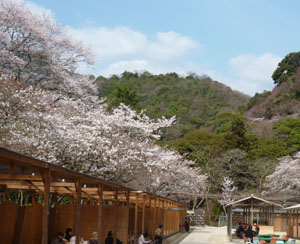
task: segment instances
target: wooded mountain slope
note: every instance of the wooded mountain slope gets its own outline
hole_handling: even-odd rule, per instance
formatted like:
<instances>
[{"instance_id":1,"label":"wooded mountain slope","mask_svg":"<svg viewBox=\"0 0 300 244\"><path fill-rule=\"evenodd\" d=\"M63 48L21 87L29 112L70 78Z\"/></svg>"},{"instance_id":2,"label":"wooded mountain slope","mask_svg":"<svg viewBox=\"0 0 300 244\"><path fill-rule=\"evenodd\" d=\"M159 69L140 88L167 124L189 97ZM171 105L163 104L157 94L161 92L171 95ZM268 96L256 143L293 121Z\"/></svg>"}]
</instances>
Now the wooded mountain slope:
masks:
<instances>
[{"instance_id":1,"label":"wooded mountain slope","mask_svg":"<svg viewBox=\"0 0 300 244\"><path fill-rule=\"evenodd\" d=\"M121 102L131 106L136 110L145 110L146 114L153 118L157 118L163 116L170 117L176 115L177 119L177 124L170 128L164 133L165 139L169 140L173 140L183 136L183 135L192 130L198 129L208 121L215 118L218 113L223 112L235 111L239 107L247 103L249 99L249 97L226 86L205 76L200 77L194 74L185 77L181 77L175 73L171 73L164 75L153 75L147 72L140 74L136 73L124 72L120 77L115 75L109 78L99 77L96 80L99 85L99 97L106 97L111 107L117 107Z\"/></svg>"}]
</instances>

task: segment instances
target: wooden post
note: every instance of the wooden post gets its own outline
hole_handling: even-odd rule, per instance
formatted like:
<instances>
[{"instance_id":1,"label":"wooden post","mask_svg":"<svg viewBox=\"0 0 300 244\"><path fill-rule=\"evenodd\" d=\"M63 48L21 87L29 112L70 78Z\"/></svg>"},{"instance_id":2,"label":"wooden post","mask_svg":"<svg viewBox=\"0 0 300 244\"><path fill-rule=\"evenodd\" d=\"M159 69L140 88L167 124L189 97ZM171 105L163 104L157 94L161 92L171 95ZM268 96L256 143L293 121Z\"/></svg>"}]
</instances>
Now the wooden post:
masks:
<instances>
[{"instance_id":1,"label":"wooden post","mask_svg":"<svg viewBox=\"0 0 300 244\"><path fill-rule=\"evenodd\" d=\"M275 226L275 217L274 204L272 207L272 224L274 228Z\"/></svg>"},{"instance_id":2,"label":"wooden post","mask_svg":"<svg viewBox=\"0 0 300 244\"><path fill-rule=\"evenodd\" d=\"M102 237L103 239L102 232L102 223L103 207L103 184L100 184L98 188L99 201L98 202L98 243L101 244L102 244Z\"/></svg>"},{"instance_id":3,"label":"wooden post","mask_svg":"<svg viewBox=\"0 0 300 244\"><path fill-rule=\"evenodd\" d=\"M287 235L289 235L289 228L290 230L289 223L289 217L288 219L289 215L289 210L287 210L286 217L286 221L287 231Z\"/></svg>"},{"instance_id":4,"label":"wooden post","mask_svg":"<svg viewBox=\"0 0 300 244\"><path fill-rule=\"evenodd\" d=\"M117 187L115 191L114 204L114 229L113 234L114 232L113 244L116 244L117 242L117 224L118 208L118 189Z\"/></svg>"},{"instance_id":5,"label":"wooden post","mask_svg":"<svg viewBox=\"0 0 300 244\"><path fill-rule=\"evenodd\" d=\"M76 201L75 216L75 220L76 238L76 244L79 244L80 242L81 237L80 232L80 221L81 197L81 179L78 179L76 182Z\"/></svg>"},{"instance_id":6,"label":"wooden post","mask_svg":"<svg viewBox=\"0 0 300 244\"><path fill-rule=\"evenodd\" d=\"M48 231L49 213L49 201L50 183L50 178L51 174L50 170L46 170L48 171L42 173L42 175L44 183L44 203L42 212L43 216L42 221L42 244L48 244Z\"/></svg>"},{"instance_id":7,"label":"wooden post","mask_svg":"<svg viewBox=\"0 0 300 244\"><path fill-rule=\"evenodd\" d=\"M142 212L142 233L146 232L145 231L145 195L143 195L143 199Z\"/></svg>"},{"instance_id":8,"label":"wooden post","mask_svg":"<svg viewBox=\"0 0 300 244\"><path fill-rule=\"evenodd\" d=\"M229 216L228 214L229 221L228 226L229 238L231 242L232 240L232 207L230 204L229 209Z\"/></svg>"},{"instance_id":9,"label":"wooden post","mask_svg":"<svg viewBox=\"0 0 300 244\"><path fill-rule=\"evenodd\" d=\"M53 204L56 208L57 204L57 193L53 194Z\"/></svg>"},{"instance_id":10,"label":"wooden post","mask_svg":"<svg viewBox=\"0 0 300 244\"><path fill-rule=\"evenodd\" d=\"M129 227L130 211L130 191L127 191L126 194L126 203L127 219L127 234L126 241L128 241L130 237L129 232Z\"/></svg>"},{"instance_id":11,"label":"wooden post","mask_svg":"<svg viewBox=\"0 0 300 244\"><path fill-rule=\"evenodd\" d=\"M4 186L3 197L3 203L6 203L8 199L7 188L8 187Z\"/></svg>"},{"instance_id":12,"label":"wooden post","mask_svg":"<svg viewBox=\"0 0 300 244\"><path fill-rule=\"evenodd\" d=\"M253 210L254 212L253 207L253 198L251 198L251 208L250 212L251 210L250 217L250 223L253 227Z\"/></svg>"},{"instance_id":13,"label":"wooden post","mask_svg":"<svg viewBox=\"0 0 300 244\"><path fill-rule=\"evenodd\" d=\"M154 217L152 229L153 229L153 234L155 232L157 219L157 210L156 203L157 205L156 200L157 200L155 196L154 201Z\"/></svg>"},{"instance_id":14,"label":"wooden post","mask_svg":"<svg viewBox=\"0 0 300 244\"><path fill-rule=\"evenodd\" d=\"M163 235L165 235L165 200L162 200L162 216L163 224L162 222L163 226Z\"/></svg>"},{"instance_id":15,"label":"wooden post","mask_svg":"<svg viewBox=\"0 0 300 244\"><path fill-rule=\"evenodd\" d=\"M297 220L296 218L297 224L296 222L297 230L297 239L299 236L299 227L298 214L298 208L296 211L296 216Z\"/></svg>"},{"instance_id":16,"label":"wooden post","mask_svg":"<svg viewBox=\"0 0 300 244\"><path fill-rule=\"evenodd\" d=\"M152 205L151 200L151 196L149 196L149 213L148 226L149 230L148 228L148 234L151 235L152 231L152 220L151 215L152 217L151 207L151 203Z\"/></svg>"},{"instance_id":17,"label":"wooden post","mask_svg":"<svg viewBox=\"0 0 300 244\"><path fill-rule=\"evenodd\" d=\"M137 242L137 230L138 214L138 193L136 193L136 198L135 211L135 215L134 230L134 244L138 243Z\"/></svg>"}]
</instances>

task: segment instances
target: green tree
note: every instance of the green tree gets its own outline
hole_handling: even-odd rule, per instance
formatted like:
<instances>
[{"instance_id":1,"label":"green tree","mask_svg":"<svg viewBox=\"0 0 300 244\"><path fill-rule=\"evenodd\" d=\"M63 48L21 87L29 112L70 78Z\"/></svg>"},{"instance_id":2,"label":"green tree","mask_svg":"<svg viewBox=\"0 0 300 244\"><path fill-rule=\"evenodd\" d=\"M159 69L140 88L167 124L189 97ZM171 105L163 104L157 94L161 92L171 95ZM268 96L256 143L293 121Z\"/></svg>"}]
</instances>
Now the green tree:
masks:
<instances>
[{"instance_id":1,"label":"green tree","mask_svg":"<svg viewBox=\"0 0 300 244\"><path fill-rule=\"evenodd\" d=\"M238 148L242 150L248 151L249 149L249 140L246 136L246 131L247 133L245 122L243 119L239 118L234 118L232 122L231 123L230 131L224 133L223 141L224 139L224 145L226 149L233 149Z\"/></svg>"},{"instance_id":2,"label":"green tree","mask_svg":"<svg viewBox=\"0 0 300 244\"><path fill-rule=\"evenodd\" d=\"M288 54L278 65L272 76L272 80L273 79L275 84L278 84L289 81L290 80L295 80L296 76L295 76L297 68L300 67L300 52L295 52Z\"/></svg>"},{"instance_id":3,"label":"green tree","mask_svg":"<svg viewBox=\"0 0 300 244\"><path fill-rule=\"evenodd\" d=\"M128 87L124 86L117 86L107 98L110 108L113 108L119 106L121 102L122 103L125 104L135 109L139 109L138 108L137 104L139 100L137 94L135 90L130 90Z\"/></svg>"},{"instance_id":4,"label":"green tree","mask_svg":"<svg viewBox=\"0 0 300 244\"><path fill-rule=\"evenodd\" d=\"M287 143L287 147L291 150L291 152L299 151L300 147L300 119L292 118L286 118L275 123L273 127L274 132L277 137L283 140Z\"/></svg>"}]
</instances>

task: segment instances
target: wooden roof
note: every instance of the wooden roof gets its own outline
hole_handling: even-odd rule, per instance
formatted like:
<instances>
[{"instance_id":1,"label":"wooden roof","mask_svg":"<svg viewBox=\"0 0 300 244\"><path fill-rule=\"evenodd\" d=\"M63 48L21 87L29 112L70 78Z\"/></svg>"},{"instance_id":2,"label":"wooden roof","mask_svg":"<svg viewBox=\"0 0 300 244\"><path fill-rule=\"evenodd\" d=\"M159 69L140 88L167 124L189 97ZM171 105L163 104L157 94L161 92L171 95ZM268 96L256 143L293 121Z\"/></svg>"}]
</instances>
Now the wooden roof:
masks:
<instances>
[{"instance_id":1,"label":"wooden roof","mask_svg":"<svg viewBox=\"0 0 300 244\"><path fill-rule=\"evenodd\" d=\"M51 177L50 184L50 193L61 195L76 195L76 185L80 180L81 188L81 193L83 198L94 199L99 199L99 187L101 184L103 191L103 200L127 202L126 201L127 194L129 194L129 201L133 203L137 203L137 195L159 200L163 200L157 204L162 204L162 201L172 203L178 206L178 205L185 206L185 205L163 197L144 192L139 191L95 177L81 173L76 172L68 169L20 154L4 148L0 148L0 185L7 189L31 190L32 191L43 194L44 188L43 174L45 171L50 172ZM143 202L143 200L141 196L138 201Z\"/></svg>"},{"instance_id":2,"label":"wooden roof","mask_svg":"<svg viewBox=\"0 0 300 244\"><path fill-rule=\"evenodd\" d=\"M283 206L279 204L263 199L258 197L256 197L253 195L250 196L242 199L241 199L226 205L226 208L230 206L235 207L250 207L251 205L251 200L252 202L252 206L255 207L263 207L272 206L280 208L283 208Z\"/></svg>"},{"instance_id":3,"label":"wooden roof","mask_svg":"<svg viewBox=\"0 0 300 244\"><path fill-rule=\"evenodd\" d=\"M298 204L288 207L284 208L287 210L291 210L300 209L300 204Z\"/></svg>"}]
</instances>

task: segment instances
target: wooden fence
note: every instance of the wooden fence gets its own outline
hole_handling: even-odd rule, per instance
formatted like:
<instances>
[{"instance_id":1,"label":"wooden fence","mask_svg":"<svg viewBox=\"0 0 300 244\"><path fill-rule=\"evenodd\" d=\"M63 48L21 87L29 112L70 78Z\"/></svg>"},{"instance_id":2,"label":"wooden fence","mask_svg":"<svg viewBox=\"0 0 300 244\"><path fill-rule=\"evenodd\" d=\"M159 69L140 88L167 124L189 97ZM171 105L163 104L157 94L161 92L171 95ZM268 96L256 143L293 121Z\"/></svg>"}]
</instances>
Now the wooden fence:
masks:
<instances>
[{"instance_id":1,"label":"wooden fence","mask_svg":"<svg viewBox=\"0 0 300 244\"><path fill-rule=\"evenodd\" d=\"M0 195L1 202L0 207L0 243L15 243L48 244L58 232L62 232L69 227L73 229L76 235L77 244L82 236L85 240L89 240L92 232L97 231L100 237L99 244L104 243L107 232L111 230L118 239L125 243L136 243L137 236L141 233L148 232L153 239L155 230L160 224L164 225L163 234L169 235L178 231L183 224L187 206L166 198L134 190L93 177L75 172L4 149L0 147L0 188L3 190ZM8 198L10 189L14 189L33 192L29 206L21 206L11 202ZM67 204L57 204L57 196L67 196L71 199ZM42 197L42 201L35 200L37 195Z\"/></svg>"}]
</instances>

